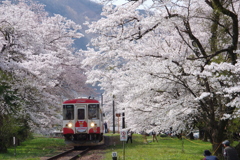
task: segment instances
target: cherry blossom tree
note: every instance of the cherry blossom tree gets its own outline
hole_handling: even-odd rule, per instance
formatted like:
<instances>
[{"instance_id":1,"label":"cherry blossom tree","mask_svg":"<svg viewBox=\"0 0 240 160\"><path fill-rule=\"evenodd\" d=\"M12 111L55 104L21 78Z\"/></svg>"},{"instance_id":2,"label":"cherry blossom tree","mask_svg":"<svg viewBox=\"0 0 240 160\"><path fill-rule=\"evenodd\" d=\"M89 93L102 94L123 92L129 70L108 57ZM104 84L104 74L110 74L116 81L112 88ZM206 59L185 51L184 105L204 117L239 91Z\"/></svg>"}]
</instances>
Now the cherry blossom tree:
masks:
<instances>
[{"instance_id":1,"label":"cherry blossom tree","mask_svg":"<svg viewBox=\"0 0 240 160\"><path fill-rule=\"evenodd\" d=\"M87 74L89 83L93 83L100 82L100 86L104 89L105 102L106 110L111 111L111 107L107 108L111 103L111 99L112 95L116 95L117 106L119 111L125 110L127 127L134 129L139 132L143 130L149 131L153 129L159 130L172 128L175 132L187 131L200 124L195 122L200 122L204 124L204 128L213 146L214 151L221 153L221 143L227 136L227 130L233 119L239 118L239 60L238 56L239 52L237 47L239 34L238 27L239 1L201 0L184 0L180 1L160 0L154 0L152 5L145 8L144 11L138 9L143 7L144 0L130 1L120 6L115 6L111 5L111 0L104 0L105 5L102 14L103 18L96 22L88 23L89 28L88 32L100 35L93 39L91 44L96 48L90 48L85 53L86 58L83 62L83 66L92 68Z\"/></svg>"},{"instance_id":2,"label":"cherry blossom tree","mask_svg":"<svg viewBox=\"0 0 240 160\"><path fill-rule=\"evenodd\" d=\"M14 4L6 0L0 6L0 48L1 52L0 57L0 71L8 73L11 77L11 81L1 80L11 87L10 90L17 92L17 96L19 99L15 101L20 107L20 108L15 116L25 117L27 119L32 130L41 132L51 130L53 124L61 124L61 104L64 99L71 98L85 94L89 95L93 90L88 88L88 86L84 84L85 80L84 70L80 66L81 57L72 47L74 40L83 36L80 32L81 26L59 15L55 15L50 18L44 10L44 6L33 2L29 0L21 0ZM1 115L7 114L6 109L12 106L1 105Z\"/></svg>"}]
</instances>

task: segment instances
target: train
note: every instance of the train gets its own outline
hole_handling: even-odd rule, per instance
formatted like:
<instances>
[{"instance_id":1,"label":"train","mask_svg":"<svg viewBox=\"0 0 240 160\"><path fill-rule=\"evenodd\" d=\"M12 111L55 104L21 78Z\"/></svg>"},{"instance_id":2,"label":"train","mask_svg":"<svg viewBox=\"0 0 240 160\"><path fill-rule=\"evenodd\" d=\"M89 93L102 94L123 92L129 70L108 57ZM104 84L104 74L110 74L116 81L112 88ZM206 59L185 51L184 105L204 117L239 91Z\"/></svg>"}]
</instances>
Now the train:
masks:
<instances>
[{"instance_id":1,"label":"train","mask_svg":"<svg viewBox=\"0 0 240 160\"><path fill-rule=\"evenodd\" d=\"M76 147L76 148L82 146L92 146L99 145L104 143L104 135L103 137L104 129L103 115L99 101L95 99L87 98L76 98L78 99L73 99L64 101L63 104L63 135L65 140L65 144Z\"/></svg>"}]
</instances>

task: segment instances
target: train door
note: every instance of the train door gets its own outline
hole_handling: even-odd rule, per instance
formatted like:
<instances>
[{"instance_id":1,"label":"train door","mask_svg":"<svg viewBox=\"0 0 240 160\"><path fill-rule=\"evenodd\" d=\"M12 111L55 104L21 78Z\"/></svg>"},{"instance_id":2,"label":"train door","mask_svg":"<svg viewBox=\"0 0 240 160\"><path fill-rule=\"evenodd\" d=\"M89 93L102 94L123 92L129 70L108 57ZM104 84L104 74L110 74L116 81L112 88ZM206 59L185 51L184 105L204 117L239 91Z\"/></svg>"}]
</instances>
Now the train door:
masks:
<instances>
[{"instance_id":1,"label":"train door","mask_svg":"<svg viewBox=\"0 0 240 160\"><path fill-rule=\"evenodd\" d=\"M76 129L76 133L85 133L87 132L87 128L86 113L86 105L76 105L76 125L75 123Z\"/></svg>"}]
</instances>

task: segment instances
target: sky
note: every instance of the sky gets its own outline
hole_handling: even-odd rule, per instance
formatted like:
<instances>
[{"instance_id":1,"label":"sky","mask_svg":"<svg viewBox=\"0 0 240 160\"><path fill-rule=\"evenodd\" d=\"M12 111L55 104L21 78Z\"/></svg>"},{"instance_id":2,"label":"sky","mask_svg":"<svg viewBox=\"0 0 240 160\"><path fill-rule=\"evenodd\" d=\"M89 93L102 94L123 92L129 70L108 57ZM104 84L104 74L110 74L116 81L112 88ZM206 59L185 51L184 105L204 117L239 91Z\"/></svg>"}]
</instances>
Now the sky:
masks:
<instances>
[{"instance_id":1,"label":"sky","mask_svg":"<svg viewBox=\"0 0 240 160\"><path fill-rule=\"evenodd\" d=\"M113 0L113 4L118 5L124 4L125 3L129 1L127 0ZM148 4L146 5L151 4L152 0L149 0L143 4ZM97 2L101 0L93 0L91 1L96 1Z\"/></svg>"},{"instance_id":2,"label":"sky","mask_svg":"<svg viewBox=\"0 0 240 160\"><path fill-rule=\"evenodd\" d=\"M125 0L115 0L114 4L118 5L123 4L129 1Z\"/></svg>"}]
</instances>

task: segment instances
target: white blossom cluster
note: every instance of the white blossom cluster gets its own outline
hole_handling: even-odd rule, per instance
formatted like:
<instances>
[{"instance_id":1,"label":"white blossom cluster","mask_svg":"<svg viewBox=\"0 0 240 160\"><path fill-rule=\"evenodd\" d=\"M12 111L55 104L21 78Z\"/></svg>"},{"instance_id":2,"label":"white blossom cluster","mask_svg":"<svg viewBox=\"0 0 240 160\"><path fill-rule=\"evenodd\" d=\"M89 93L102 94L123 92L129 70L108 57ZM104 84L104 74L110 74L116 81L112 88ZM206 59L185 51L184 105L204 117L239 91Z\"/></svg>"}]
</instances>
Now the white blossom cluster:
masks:
<instances>
[{"instance_id":1,"label":"white blossom cluster","mask_svg":"<svg viewBox=\"0 0 240 160\"><path fill-rule=\"evenodd\" d=\"M89 23L89 33L95 33L99 35L92 40L92 45L96 48L90 48L83 54L87 57L83 62L83 66L93 69L87 72L88 82L94 84L100 82L99 86L104 90L104 110L109 113L108 121L112 122L112 98L114 94L117 112L125 112L127 127L139 132L144 130L149 131L153 129L158 131L168 129L172 127L174 131L179 132L193 128L195 123L201 121L206 122L206 126L211 125L210 121L217 123L226 119L239 118L239 55L235 47L233 51L237 58L234 64L230 60L230 56L227 49L231 45L234 32L231 27L226 28L227 32L222 29L228 25L226 21L231 22L232 19L226 15L221 15L218 22L218 28L216 28L217 38L214 37L215 32L210 28L214 26L213 13L219 12L211 8L220 1L184 0L180 1L162 0L155 0L152 5L144 10L137 9L143 4L144 0L130 1L120 6L105 5L102 14L103 18L95 22ZM239 15L239 1L235 1L224 8L236 15ZM216 116L213 119L209 120L210 115Z\"/></svg>"},{"instance_id":2,"label":"white blossom cluster","mask_svg":"<svg viewBox=\"0 0 240 160\"><path fill-rule=\"evenodd\" d=\"M18 90L20 100L17 102L21 104L21 110L18 110L18 115L24 116L29 119L29 122L33 130L42 131L52 127L53 124L61 124L61 104L64 98L74 98L82 91L86 91L85 78L83 71L80 67L80 63L81 57L73 50L72 45L75 39L83 36L80 32L81 26L59 15L55 15L50 18L44 10L44 6L33 2L29 0L19 1L19 3L14 4L7 0L0 4L0 70L11 74L14 80L8 82L12 89L13 90ZM6 114L8 109L3 103L0 107L1 112L0 114Z\"/></svg>"}]
</instances>

